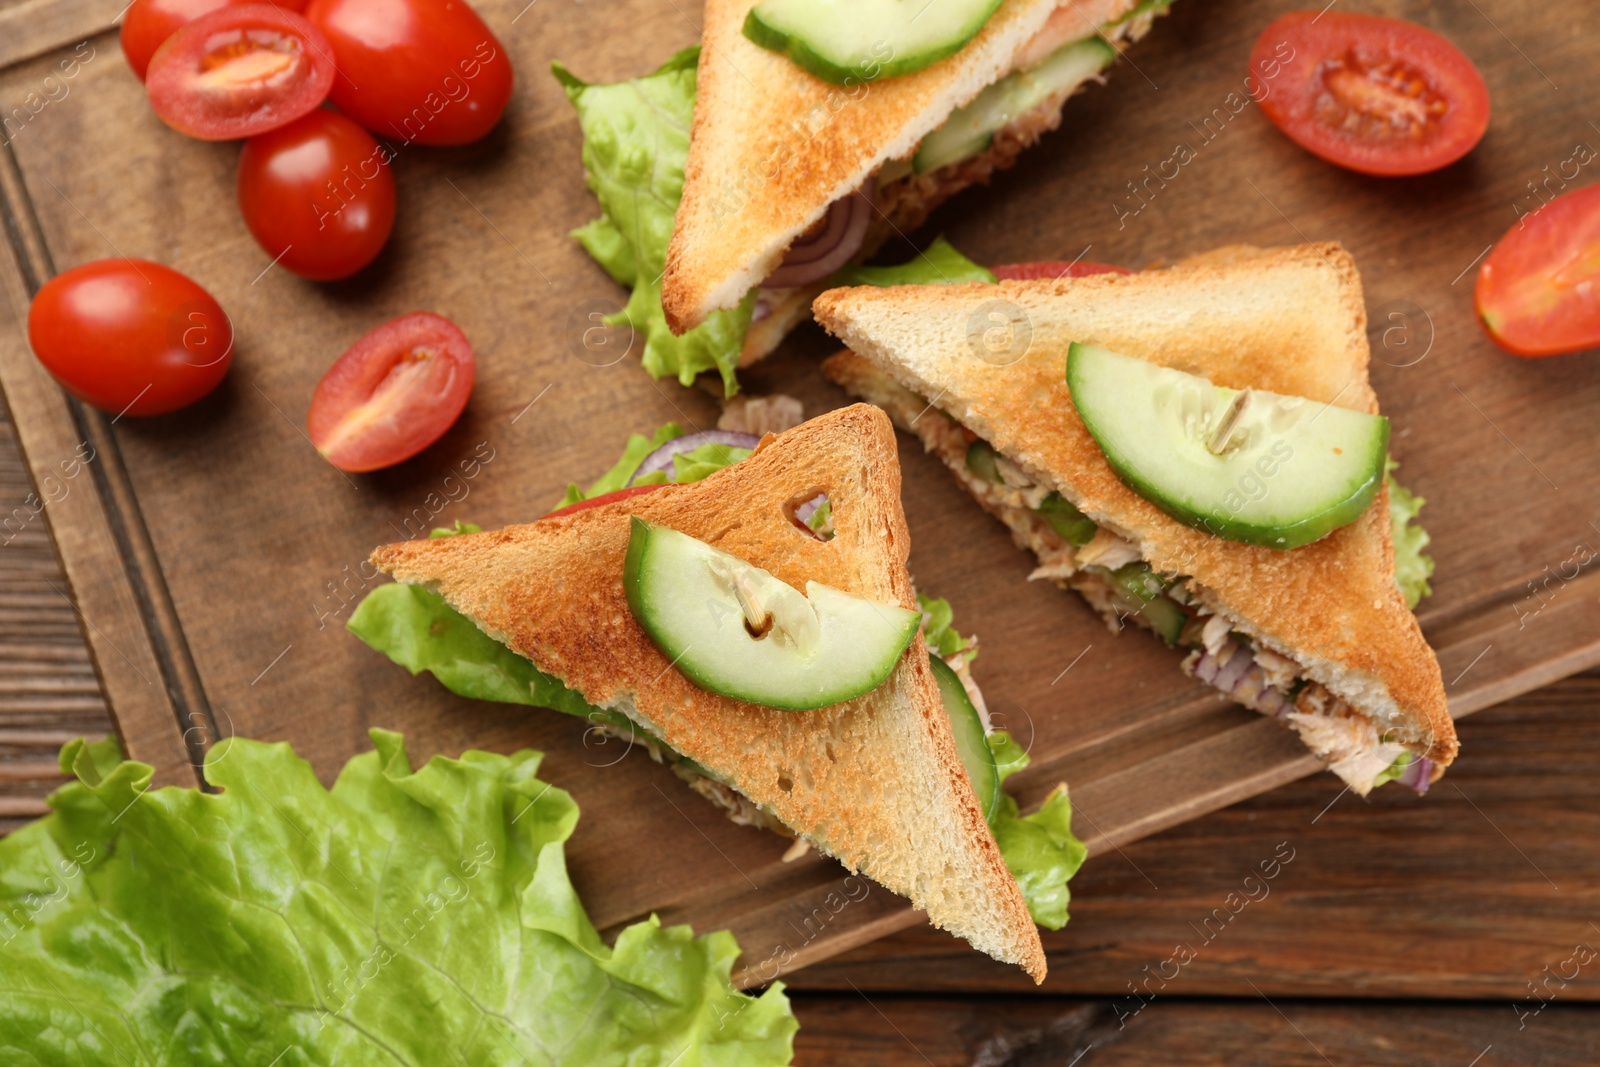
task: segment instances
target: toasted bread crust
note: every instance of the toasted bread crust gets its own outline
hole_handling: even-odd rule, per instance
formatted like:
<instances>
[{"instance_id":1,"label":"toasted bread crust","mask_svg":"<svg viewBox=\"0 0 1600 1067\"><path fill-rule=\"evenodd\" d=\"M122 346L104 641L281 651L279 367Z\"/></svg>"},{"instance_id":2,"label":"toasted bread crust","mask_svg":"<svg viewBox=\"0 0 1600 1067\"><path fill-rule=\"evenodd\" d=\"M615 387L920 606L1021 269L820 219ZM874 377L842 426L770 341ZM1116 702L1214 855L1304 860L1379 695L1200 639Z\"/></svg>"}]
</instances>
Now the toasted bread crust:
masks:
<instances>
[{"instance_id":1,"label":"toasted bread crust","mask_svg":"<svg viewBox=\"0 0 1600 1067\"><path fill-rule=\"evenodd\" d=\"M1397 586L1385 493L1354 523L1311 545L1287 552L1217 539L1180 523L1128 488L1115 474L1073 408L1063 372L1068 342L1089 342L1189 371L1233 388L1250 386L1376 413L1378 405L1367 378L1366 320L1359 277L1346 250L1332 243L1263 251L1237 247L1163 271L980 285L830 290L813 305L819 323L919 396L940 396L939 406L1027 469L1043 473L1089 517L1130 539L1157 571L1188 575L1265 646L1302 662L1308 674L1395 733L1398 740L1446 765L1458 748L1437 661ZM979 358L968 342L1008 315L1032 329L1025 355ZM995 300L1003 318L991 320L984 305Z\"/></svg>"},{"instance_id":2,"label":"toasted bread crust","mask_svg":"<svg viewBox=\"0 0 1600 1067\"><path fill-rule=\"evenodd\" d=\"M663 305L670 328L680 333L697 325L714 309L732 307L775 268L793 240L819 219L831 203L861 186L884 162L905 157L952 112L1006 72L1019 48L1035 35L1058 6L1058 0L1006 0L973 40L956 54L916 73L848 86L833 85L806 72L783 55L759 47L742 35L743 22L758 0L706 0L694 117L682 195L670 244L663 283ZM1133 6L1134 0L1120 0L1108 6L1097 4L1092 18L1113 18Z\"/></svg>"},{"instance_id":3,"label":"toasted bread crust","mask_svg":"<svg viewBox=\"0 0 1600 1067\"><path fill-rule=\"evenodd\" d=\"M814 580L870 599L917 607L906 566L910 540L899 499L900 475L892 428L881 410L856 404L765 439L750 458L697 483L668 487L621 502L492 532L387 545L373 552L372 562L401 581L428 585L483 629L599 706L620 710L851 868L865 873L927 911L931 920L1042 981L1046 960L1020 891L999 853L963 768L920 635L885 684L864 697L814 712L785 712L726 698L697 688L668 661L630 613L622 581L632 514L680 530L761 566L795 587ZM833 501L835 538L820 542L792 524L792 508L820 492Z\"/></svg>"}]
</instances>

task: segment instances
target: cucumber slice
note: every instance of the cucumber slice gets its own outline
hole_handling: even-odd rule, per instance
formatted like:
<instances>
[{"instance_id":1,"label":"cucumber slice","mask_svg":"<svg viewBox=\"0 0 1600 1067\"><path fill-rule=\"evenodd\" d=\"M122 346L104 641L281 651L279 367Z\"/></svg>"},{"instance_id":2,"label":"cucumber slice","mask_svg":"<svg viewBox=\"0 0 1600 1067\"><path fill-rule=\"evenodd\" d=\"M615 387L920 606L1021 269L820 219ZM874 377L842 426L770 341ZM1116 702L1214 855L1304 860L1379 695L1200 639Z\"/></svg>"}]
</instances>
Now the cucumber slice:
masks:
<instances>
[{"instance_id":1,"label":"cucumber slice","mask_svg":"<svg viewBox=\"0 0 1600 1067\"><path fill-rule=\"evenodd\" d=\"M992 821L999 808L1000 782L998 771L980 716L955 670L938 656L930 653L930 661L945 709L950 718L957 749L987 821Z\"/></svg>"},{"instance_id":2,"label":"cucumber slice","mask_svg":"<svg viewBox=\"0 0 1600 1067\"><path fill-rule=\"evenodd\" d=\"M1015 72L984 89L971 102L953 112L940 127L924 138L913 160L913 170L920 175L981 153L989 146L995 133L1054 94L1072 90L1107 67L1117 56L1116 50L1102 38L1093 37L1063 45L1032 69Z\"/></svg>"},{"instance_id":3,"label":"cucumber slice","mask_svg":"<svg viewBox=\"0 0 1600 1067\"><path fill-rule=\"evenodd\" d=\"M742 28L746 37L761 47L784 54L817 77L836 84L851 85L916 72L958 51L977 34L1000 5L999 0L765 0L750 11Z\"/></svg>"},{"instance_id":4,"label":"cucumber slice","mask_svg":"<svg viewBox=\"0 0 1600 1067\"><path fill-rule=\"evenodd\" d=\"M685 534L633 518L623 578L628 603L635 618L677 669L701 688L725 696L787 710L808 710L832 705L868 693L888 678L922 622L920 612L871 601L810 581L804 595L766 571ZM747 620L747 606L759 621L754 627Z\"/></svg>"},{"instance_id":5,"label":"cucumber slice","mask_svg":"<svg viewBox=\"0 0 1600 1067\"><path fill-rule=\"evenodd\" d=\"M981 479L994 484L1003 484L996 462L996 453L986 441L978 440L969 445L964 462L968 470Z\"/></svg>"},{"instance_id":6,"label":"cucumber slice","mask_svg":"<svg viewBox=\"0 0 1600 1067\"><path fill-rule=\"evenodd\" d=\"M1041 501L1037 510L1065 541L1075 546L1085 545L1094 538L1098 528L1096 524L1057 492L1052 492Z\"/></svg>"},{"instance_id":7,"label":"cucumber slice","mask_svg":"<svg viewBox=\"0 0 1600 1067\"><path fill-rule=\"evenodd\" d=\"M1251 390L1239 391L1217 386L1203 378L1094 346L1074 343L1069 350L1065 375L1075 407L1115 471L1131 488L1177 519L1224 538L1287 550L1310 543L1355 520L1371 503L1382 484L1389 430L1388 419L1302 398Z\"/></svg>"},{"instance_id":8,"label":"cucumber slice","mask_svg":"<svg viewBox=\"0 0 1600 1067\"><path fill-rule=\"evenodd\" d=\"M1176 602L1164 595L1168 584L1144 562L1129 563L1109 573L1124 606L1129 612L1140 616L1170 645L1176 642L1187 620L1187 615Z\"/></svg>"}]
</instances>

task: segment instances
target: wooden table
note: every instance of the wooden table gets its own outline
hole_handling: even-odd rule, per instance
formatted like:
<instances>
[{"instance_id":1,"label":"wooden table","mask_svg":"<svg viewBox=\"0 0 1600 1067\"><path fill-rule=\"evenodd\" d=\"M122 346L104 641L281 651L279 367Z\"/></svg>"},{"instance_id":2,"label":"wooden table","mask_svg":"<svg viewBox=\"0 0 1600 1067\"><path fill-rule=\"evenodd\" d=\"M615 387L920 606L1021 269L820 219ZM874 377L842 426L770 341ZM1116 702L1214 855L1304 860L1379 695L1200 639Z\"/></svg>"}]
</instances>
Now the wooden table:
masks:
<instances>
[{"instance_id":1,"label":"wooden table","mask_svg":"<svg viewBox=\"0 0 1600 1067\"><path fill-rule=\"evenodd\" d=\"M789 984L801 1023L799 1064L940 1065L1287 1064L1592 1064L1600 1038L1600 958L1563 986L1555 977L1578 945L1600 942L1600 675L1599 670L1572 678L1462 721L1462 758L1427 799L1386 788L1365 802L1343 793L1332 775L1316 775L1095 859L1074 879L1073 919L1062 933L1045 935L1052 973L1043 990L935 930L911 930L794 974ZM43 796L57 784L55 752L70 736L101 736L111 728L49 538L40 524L0 547L0 825L9 830L44 811ZM1258 863L1275 855L1291 856L1266 896L1248 904L1224 926L1211 916ZM30 491L9 427L0 425L0 499L10 507ZM1181 969L1166 963L1181 942L1197 951ZM1534 1016L1529 982L1551 1003Z\"/></svg>"}]
</instances>

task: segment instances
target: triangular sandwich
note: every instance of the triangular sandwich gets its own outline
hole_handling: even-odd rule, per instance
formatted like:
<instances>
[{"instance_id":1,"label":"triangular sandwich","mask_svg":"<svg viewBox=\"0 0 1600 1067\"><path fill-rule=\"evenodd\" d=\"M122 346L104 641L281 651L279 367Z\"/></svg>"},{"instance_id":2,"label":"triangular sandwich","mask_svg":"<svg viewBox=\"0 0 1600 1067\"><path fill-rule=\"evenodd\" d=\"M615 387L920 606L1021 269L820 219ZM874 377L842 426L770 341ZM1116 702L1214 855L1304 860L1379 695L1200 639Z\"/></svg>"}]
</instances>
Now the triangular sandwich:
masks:
<instances>
[{"instance_id":1,"label":"triangular sandwich","mask_svg":"<svg viewBox=\"0 0 1600 1067\"><path fill-rule=\"evenodd\" d=\"M856 404L765 439L751 456L696 483L664 486L638 496L496 531L392 544L373 552L372 562L401 582L427 586L484 631L601 709L618 712L850 868L911 899L935 923L1042 981L1046 960L1022 894L1002 859L961 762L922 638L917 635L884 684L861 697L815 711L784 711L723 697L696 686L665 657L631 613L622 578L633 516L689 535L759 566L801 590L809 580L885 604L917 607L906 565L910 542L900 502L900 476L893 430L882 411ZM795 524L795 509L821 493L832 505L833 537L820 541Z\"/></svg>"},{"instance_id":2,"label":"triangular sandwich","mask_svg":"<svg viewBox=\"0 0 1600 1067\"><path fill-rule=\"evenodd\" d=\"M1279 719L1358 793L1397 776L1425 789L1458 750L1437 661L1397 584L1387 489L1356 520L1309 544L1288 550L1223 539L1172 517L1119 479L1074 406L1063 368L1075 341L1202 376L1223 387L1266 391L1375 414L1362 290L1354 263L1343 247L1332 243L1267 250L1231 247L1170 269L1131 274L949 286L834 289L820 296L813 309L819 322L851 348L823 365L832 380L885 409L943 459L967 489L1040 558L1035 575L1079 590L1117 629L1126 618L1149 625L1149 614L1131 610L1113 575L1143 560L1164 590L1161 607L1176 615L1168 638L1186 652L1184 669L1246 706ZM1051 493L1089 526L1069 539L1040 507ZM968 465L974 443L988 443L994 476L985 478Z\"/></svg>"}]
</instances>

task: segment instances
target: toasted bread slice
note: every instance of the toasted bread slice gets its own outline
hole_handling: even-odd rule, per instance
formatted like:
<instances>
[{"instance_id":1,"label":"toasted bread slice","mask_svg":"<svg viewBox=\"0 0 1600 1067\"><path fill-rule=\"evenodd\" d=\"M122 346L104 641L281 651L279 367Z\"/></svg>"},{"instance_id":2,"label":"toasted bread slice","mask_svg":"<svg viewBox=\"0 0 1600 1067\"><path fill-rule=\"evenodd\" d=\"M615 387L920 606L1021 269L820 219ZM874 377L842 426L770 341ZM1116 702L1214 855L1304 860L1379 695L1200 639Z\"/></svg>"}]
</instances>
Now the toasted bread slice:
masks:
<instances>
[{"instance_id":1,"label":"toasted bread slice","mask_svg":"<svg viewBox=\"0 0 1600 1067\"><path fill-rule=\"evenodd\" d=\"M600 707L621 712L848 867L911 899L933 922L1042 981L1047 964L1019 887L1005 866L962 765L920 634L884 685L863 697L818 711L785 712L724 697L699 689L673 667L631 615L622 582L632 514L684 532L750 561L800 589L811 580L881 602L917 607L906 563L910 542L900 502L900 473L892 428L881 410L857 404L765 438L752 456L697 483L672 485L627 500L494 532L388 545L374 552L371 561L398 580L429 586L479 627ZM793 509L820 492L832 501L835 536L824 543L794 525Z\"/></svg>"},{"instance_id":2,"label":"toasted bread slice","mask_svg":"<svg viewBox=\"0 0 1600 1067\"><path fill-rule=\"evenodd\" d=\"M1063 5L1062 22L1081 21L1077 36L1088 35L1134 8L1136 0L1006 0L976 37L956 54L916 73L848 86L826 83L783 56L752 43L741 30L757 0L706 0L693 125L683 188L663 278L663 305L669 326L680 333L701 323L712 310L733 307L776 268L792 242L821 218L831 203L858 188L887 161L908 158L919 143L955 110L1011 70L1016 58ZM1118 26L1114 35L1135 35L1148 25L1148 18ZM931 210L930 189L917 190L917 214ZM941 196L954 191L948 182L940 184ZM988 178L984 170L961 184Z\"/></svg>"},{"instance_id":3,"label":"toasted bread slice","mask_svg":"<svg viewBox=\"0 0 1600 1067\"><path fill-rule=\"evenodd\" d=\"M830 378L891 408L917 405L903 418L963 476L964 428L989 442L1032 484L1058 491L1102 528L1095 541L1075 549L1052 537L1030 508L985 500L1029 546L1056 560L1038 576L1068 580L1117 539L1160 574L1181 575L1201 607L1332 694L1344 720L1318 717L1303 695L1282 712L1306 742L1363 793L1372 783L1371 767L1352 756L1344 768L1334 756L1342 742L1326 733L1354 725L1443 766L1458 749L1436 659L1394 580L1394 558L1385 492L1357 521L1312 544L1288 552L1219 539L1174 520L1121 482L1077 415L1064 379L1065 354L1071 341L1089 342L1207 377L1231 388L1253 387L1376 413L1377 403L1367 377L1368 352L1362 291L1354 263L1341 246L1333 243L1271 250L1232 248L1165 270L1069 279L930 287L831 289L813 305L818 321L853 349L824 364ZM995 323L1011 331L1012 346L981 347Z\"/></svg>"}]
</instances>

